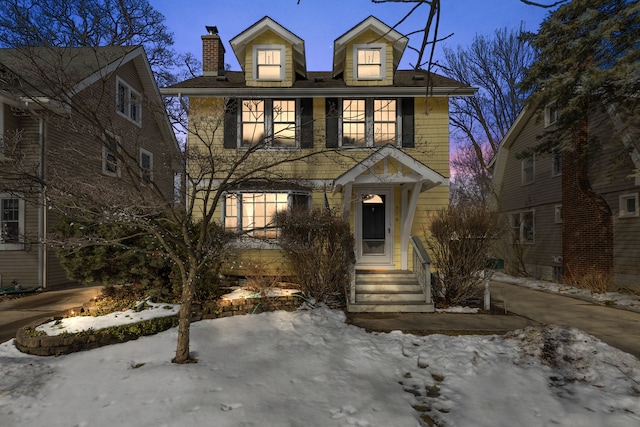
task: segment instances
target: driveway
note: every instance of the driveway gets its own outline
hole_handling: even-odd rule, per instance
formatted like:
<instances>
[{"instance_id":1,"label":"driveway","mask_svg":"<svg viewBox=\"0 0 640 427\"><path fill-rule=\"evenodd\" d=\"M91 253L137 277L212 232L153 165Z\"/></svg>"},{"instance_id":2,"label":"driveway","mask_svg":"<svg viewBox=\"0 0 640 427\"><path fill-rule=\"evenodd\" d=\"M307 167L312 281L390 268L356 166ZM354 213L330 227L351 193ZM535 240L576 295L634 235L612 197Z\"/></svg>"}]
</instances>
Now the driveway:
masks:
<instances>
[{"instance_id":1,"label":"driveway","mask_svg":"<svg viewBox=\"0 0 640 427\"><path fill-rule=\"evenodd\" d=\"M49 291L16 299L0 302L0 343L7 341L15 337L17 329L30 323L38 319L59 315L72 308L81 306L95 297L99 295L102 286L88 286Z\"/></svg>"}]
</instances>

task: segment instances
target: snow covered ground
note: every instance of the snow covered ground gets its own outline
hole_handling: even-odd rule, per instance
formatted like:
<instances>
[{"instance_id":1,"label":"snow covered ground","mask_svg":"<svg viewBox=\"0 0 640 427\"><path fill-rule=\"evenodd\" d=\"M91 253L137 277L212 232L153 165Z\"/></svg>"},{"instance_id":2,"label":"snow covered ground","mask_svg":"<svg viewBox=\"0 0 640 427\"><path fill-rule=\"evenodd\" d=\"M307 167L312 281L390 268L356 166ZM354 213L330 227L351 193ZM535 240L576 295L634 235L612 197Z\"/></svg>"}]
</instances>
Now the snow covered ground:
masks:
<instances>
[{"instance_id":1,"label":"snow covered ground","mask_svg":"<svg viewBox=\"0 0 640 427\"><path fill-rule=\"evenodd\" d=\"M370 333L345 323L344 313L326 308L267 313L195 322L191 328L191 349L199 363L186 365L171 364L177 337L176 329L125 343L49 359L21 354L10 341L0 345L0 423L3 427L24 426L234 426L381 426L386 427L427 425L425 414L441 426L640 426L640 361L577 330L550 327L517 331L505 336L417 336L394 332L387 334ZM167 307L159 305L149 311L158 315L166 314ZM80 317L69 319L64 328L72 329Z\"/></svg>"}]
</instances>

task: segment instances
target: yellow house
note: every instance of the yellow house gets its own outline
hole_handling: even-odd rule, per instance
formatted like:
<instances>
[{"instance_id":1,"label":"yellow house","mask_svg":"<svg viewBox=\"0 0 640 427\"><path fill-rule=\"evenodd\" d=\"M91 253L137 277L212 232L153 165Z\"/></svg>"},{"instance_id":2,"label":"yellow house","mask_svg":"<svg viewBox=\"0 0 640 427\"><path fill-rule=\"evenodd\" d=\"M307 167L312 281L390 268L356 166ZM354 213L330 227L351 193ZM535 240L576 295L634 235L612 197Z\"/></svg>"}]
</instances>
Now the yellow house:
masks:
<instances>
[{"instance_id":1,"label":"yellow house","mask_svg":"<svg viewBox=\"0 0 640 427\"><path fill-rule=\"evenodd\" d=\"M203 36L203 75L162 90L163 94L188 98L190 109L190 126L225 105L224 128L217 139L218 148L243 153L267 137L268 141L256 155L271 156L310 155L308 160L283 164L265 181L249 182L227 193L215 212L224 226L262 239L259 244L245 245L238 258L250 256L265 260L278 259L276 231L266 228L275 212L297 204L319 207L328 204L352 223L355 238L356 268L358 273L387 271L383 281L397 283L412 281L403 272L418 272L428 260L420 241L429 213L448 205L449 157L448 98L454 96L472 96L476 90L453 80L421 70L397 70L408 39L371 15L335 40L332 71L307 71L304 40L266 16L229 41L243 71L224 70L224 47L215 27L207 27L209 34ZM432 311L428 276L419 274L421 286L404 296L404 307L394 306L388 293L399 293L393 286L360 284L365 278L373 279L373 274L358 274L351 291L350 309L361 311L377 310L386 304L386 310ZM203 141L191 134L187 145L196 146ZM382 295L383 300L377 300L373 294ZM373 287L371 295L364 294Z\"/></svg>"}]
</instances>

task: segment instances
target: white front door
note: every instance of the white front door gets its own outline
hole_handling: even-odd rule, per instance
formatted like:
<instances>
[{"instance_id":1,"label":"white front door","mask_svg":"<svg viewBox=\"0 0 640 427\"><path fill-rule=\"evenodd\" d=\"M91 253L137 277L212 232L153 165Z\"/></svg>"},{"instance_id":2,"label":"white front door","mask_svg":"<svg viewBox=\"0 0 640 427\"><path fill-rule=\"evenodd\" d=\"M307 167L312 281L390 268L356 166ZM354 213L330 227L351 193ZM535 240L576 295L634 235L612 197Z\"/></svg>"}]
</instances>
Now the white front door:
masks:
<instances>
[{"instance_id":1,"label":"white front door","mask_svg":"<svg viewBox=\"0 0 640 427\"><path fill-rule=\"evenodd\" d=\"M353 191L356 197L355 215L355 230L357 265L362 267L390 269L393 267L393 192L390 188L357 188Z\"/></svg>"}]
</instances>

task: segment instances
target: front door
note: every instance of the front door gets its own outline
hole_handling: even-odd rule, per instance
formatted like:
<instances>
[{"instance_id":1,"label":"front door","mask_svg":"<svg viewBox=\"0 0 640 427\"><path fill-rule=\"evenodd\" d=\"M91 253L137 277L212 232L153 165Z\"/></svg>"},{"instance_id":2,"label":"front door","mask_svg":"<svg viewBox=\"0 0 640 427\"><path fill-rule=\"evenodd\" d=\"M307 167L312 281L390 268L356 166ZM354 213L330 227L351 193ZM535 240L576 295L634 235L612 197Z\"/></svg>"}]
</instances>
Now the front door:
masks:
<instances>
[{"instance_id":1,"label":"front door","mask_svg":"<svg viewBox=\"0 0 640 427\"><path fill-rule=\"evenodd\" d=\"M370 268L393 268L393 262L393 192L389 189L358 189L356 193L356 239L357 261L358 265Z\"/></svg>"}]
</instances>

